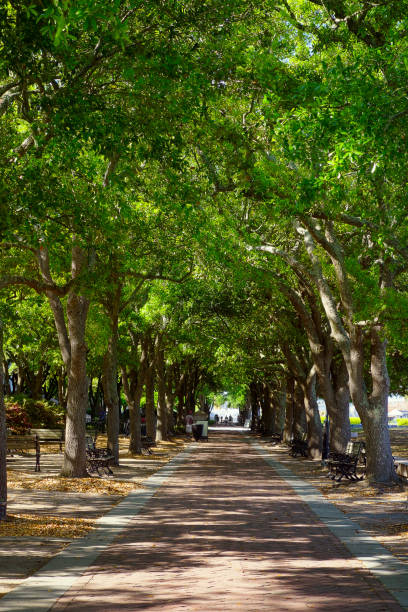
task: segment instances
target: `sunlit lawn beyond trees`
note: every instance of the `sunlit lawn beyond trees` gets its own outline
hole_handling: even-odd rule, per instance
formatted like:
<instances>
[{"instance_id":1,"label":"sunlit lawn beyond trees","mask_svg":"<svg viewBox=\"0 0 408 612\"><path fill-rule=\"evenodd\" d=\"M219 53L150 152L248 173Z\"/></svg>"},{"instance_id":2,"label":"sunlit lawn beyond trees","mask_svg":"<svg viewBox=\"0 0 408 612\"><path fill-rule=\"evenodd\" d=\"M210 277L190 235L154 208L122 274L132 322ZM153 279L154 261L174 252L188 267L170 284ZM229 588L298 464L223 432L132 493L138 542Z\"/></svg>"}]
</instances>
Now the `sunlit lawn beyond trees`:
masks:
<instances>
[{"instance_id":1,"label":"sunlit lawn beyond trees","mask_svg":"<svg viewBox=\"0 0 408 612\"><path fill-rule=\"evenodd\" d=\"M117 462L121 410L126 402L129 412L129 451L141 453L141 405L149 436L161 441L183 426L186 411L207 408L215 394L227 391L245 414L251 409L254 428L269 434L284 429L284 439L306 430L310 458L321 458L322 430L316 398L324 398L331 423L331 448L343 452L350 437L349 404L352 400L363 424L367 453L367 477L372 483L396 480L387 425L388 394L407 392L407 145L408 1L373 3L360 0L288 0L257 3L235 0L174 2L82 0L48 2L3 1L0 10L0 229L1 235L0 312L3 341L2 390L34 399L57 399L65 421L66 439L62 476L86 476L85 413L95 418L102 404L108 409L107 442ZM0 431L1 499L6 499L6 427L4 403L0 395Z\"/></svg>"}]
</instances>

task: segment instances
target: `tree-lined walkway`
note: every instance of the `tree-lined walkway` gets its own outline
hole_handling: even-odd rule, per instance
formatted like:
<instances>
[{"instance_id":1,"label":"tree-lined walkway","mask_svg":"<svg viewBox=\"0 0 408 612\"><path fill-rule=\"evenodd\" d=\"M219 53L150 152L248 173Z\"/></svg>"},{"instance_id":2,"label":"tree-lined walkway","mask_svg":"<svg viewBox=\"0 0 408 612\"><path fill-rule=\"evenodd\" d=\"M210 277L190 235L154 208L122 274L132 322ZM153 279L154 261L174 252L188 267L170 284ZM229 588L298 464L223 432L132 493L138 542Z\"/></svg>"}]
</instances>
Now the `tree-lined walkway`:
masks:
<instances>
[{"instance_id":1,"label":"tree-lined walkway","mask_svg":"<svg viewBox=\"0 0 408 612\"><path fill-rule=\"evenodd\" d=\"M402 609L374 577L361 567L312 512L247 442L238 436L224 434L199 447L182 466L178 468L123 534L99 557L95 563L53 607L59 610L107 610L243 610L250 611L271 610L329 610L359 611L368 605L372 612Z\"/></svg>"}]
</instances>

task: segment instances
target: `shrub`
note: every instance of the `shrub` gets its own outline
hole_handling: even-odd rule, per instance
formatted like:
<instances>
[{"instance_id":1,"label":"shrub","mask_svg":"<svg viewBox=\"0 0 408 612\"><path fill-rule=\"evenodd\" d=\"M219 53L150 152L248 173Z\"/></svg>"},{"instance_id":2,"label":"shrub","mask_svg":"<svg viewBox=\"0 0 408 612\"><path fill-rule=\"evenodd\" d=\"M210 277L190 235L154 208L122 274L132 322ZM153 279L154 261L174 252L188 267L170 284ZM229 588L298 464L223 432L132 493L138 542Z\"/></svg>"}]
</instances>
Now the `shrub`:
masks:
<instances>
[{"instance_id":1,"label":"shrub","mask_svg":"<svg viewBox=\"0 0 408 612\"><path fill-rule=\"evenodd\" d=\"M44 428L57 428L64 425L64 409L57 405L48 403L44 400L34 400L21 395L19 395L12 398L5 398L6 406L19 406L20 410L26 415L27 421L31 422L31 427Z\"/></svg>"},{"instance_id":2,"label":"shrub","mask_svg":"<svg viewBox=\"0 0 408 612\"><path fill-rule=\"evenodd\" d=\"M6 404L6 425L8 430L12 433L18 435L23 435L29 432L32 425L24 408L17 403Z\"/></svg>"},{"instance_id":3,"label":"shrub","mask_svg":"<svg viewBox=\"0 0 408 612\"><path fill-rule=\"evenodd\" d=\"M23 402L24 408L34 427L43 428L51 428L51 429L63 426L64 422L64 411L60 406L51 404L43 400L34 400L26 397Z\"/></svg>"}]
</instances>

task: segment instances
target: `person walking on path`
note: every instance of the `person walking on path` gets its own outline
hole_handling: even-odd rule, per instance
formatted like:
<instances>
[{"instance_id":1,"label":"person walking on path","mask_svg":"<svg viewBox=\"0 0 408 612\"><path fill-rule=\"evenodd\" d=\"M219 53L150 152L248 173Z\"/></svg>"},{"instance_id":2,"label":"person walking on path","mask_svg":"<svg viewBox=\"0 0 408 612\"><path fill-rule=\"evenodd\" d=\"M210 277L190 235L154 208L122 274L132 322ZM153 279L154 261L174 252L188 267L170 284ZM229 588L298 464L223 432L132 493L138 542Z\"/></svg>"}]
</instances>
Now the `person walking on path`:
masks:
<instances>
[{"instance_id":1,"label":"person walking on path","mask_svg":"<svg viewBox=\"0 0 408 612\"><path fill-rule=\"evenodd\" d=\"M190 436L192 435L192 429L194 420L191 412L190 410L186 416L185 420L186 434Z\"/></svg>"}]
</instances>

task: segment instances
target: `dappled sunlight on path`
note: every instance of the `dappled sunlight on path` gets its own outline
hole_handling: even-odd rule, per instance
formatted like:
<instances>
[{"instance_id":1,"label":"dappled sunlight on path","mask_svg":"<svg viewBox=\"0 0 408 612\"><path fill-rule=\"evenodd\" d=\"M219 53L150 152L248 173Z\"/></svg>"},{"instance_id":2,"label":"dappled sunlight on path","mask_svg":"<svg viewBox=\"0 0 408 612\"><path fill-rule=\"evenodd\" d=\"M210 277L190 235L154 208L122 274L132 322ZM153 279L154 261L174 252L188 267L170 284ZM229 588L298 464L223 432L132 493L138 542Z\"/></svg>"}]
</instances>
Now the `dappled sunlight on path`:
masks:
<instances>
[{"instance_id":1,"label":"dappled sunlight on path","mask_svg":"<svg viewBox=\"0 0 408 612\"><path fill-rule=\"evenodd\" d=\"M205 611L224 610L262 611L306 610L357 612L369 606L371 612L402 609L375 579L346 550L293 491L239 434L216 432L207 443L200 443L184 464L175 471L121 536L99 557L95 563L53 607L57 610L158 610L162 611L193 610Z\"/></svg>"}]
</instances>

